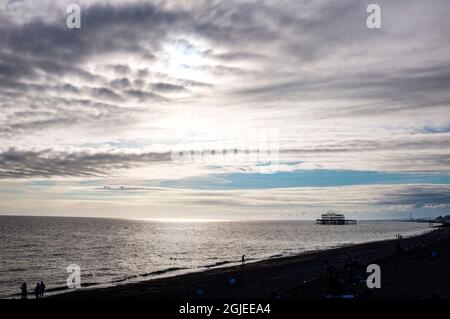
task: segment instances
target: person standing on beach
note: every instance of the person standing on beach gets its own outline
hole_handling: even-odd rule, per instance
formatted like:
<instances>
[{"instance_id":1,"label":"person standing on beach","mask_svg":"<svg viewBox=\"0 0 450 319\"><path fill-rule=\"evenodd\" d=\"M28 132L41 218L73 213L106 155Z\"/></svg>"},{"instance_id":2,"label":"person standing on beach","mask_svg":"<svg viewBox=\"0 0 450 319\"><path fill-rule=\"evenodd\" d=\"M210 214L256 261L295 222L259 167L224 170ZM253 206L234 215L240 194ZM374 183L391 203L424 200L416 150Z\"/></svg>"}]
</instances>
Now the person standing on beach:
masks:
<instances>
[{"instance_id":1,"label":"person standing on beach","mask_svg":"<svg viewBox=\"0 0 450 319\"><path fill-rule=\"evenodd\" d=\"M34 289L36 299L39 299L40 295L40 283L38 282L35 288L35 291Z\"/></svg>"},{"instance_id":2,"label":"person standing on beach","mask_svg":"<svg viewBox=\"0 0 450 319\"><path fill-rule=\"evenodd\" d=\"M40 286L40 298L44 298L45 286L46 285L42 282L44 281L41 281Z\"/></svg>"},{"instance_id":3,"label":"person standing on beach","mask_svg":"<svg viewBox=\"0 0 450 319\"><path fill-rule=\"evenodd\" d=\"M241 261L243 266L245 263L245 256L243 253Z\"/></svg>"},{"instance_id":4,"label":"person standing on beach","mask_svg":"<svg viewBox=\"0 0 450 319\"><path fill-rule=\"evenodd\" d=\"M23 299L27 299L27 285L28 284L24 283L20 286L21 292L21 298Z\"/></svg>"},{"instance_id":5,"label":"person standing on beach","mask_svg":"<svg viewBox=\"0 0 450 319\"><path fill-rule=\"evenodd\" d=\"M328 260L325 261L326 269L327 291L331 296L335 296L341 294L342 286L340 282L340 275L336 267L331 264Z\"/></svg>"}]
</instances>

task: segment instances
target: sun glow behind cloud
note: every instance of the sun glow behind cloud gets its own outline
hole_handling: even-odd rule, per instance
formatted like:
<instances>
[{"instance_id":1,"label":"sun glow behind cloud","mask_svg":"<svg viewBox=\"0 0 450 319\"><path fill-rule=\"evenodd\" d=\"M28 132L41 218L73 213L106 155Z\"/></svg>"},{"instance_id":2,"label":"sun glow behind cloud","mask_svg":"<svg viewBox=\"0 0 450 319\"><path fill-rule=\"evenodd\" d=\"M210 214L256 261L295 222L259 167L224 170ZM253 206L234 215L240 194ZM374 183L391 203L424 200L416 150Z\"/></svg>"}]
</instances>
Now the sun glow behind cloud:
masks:
<instances>
[{"instance_id":1,"label":"sun glow behind cloud","mask_svg":"<svg viewBox=\"0 0 450 319\"><path fill-rule=\"evenodd\" d=\"M203 81L207 80L203 68L208 65L209 61L204 55L201 49L188 40L176 40L168 44L164 45L164 50L167 55L165 62L167 69L167 73L171 76L187 80Z\"/></svg>"}]
</instances>

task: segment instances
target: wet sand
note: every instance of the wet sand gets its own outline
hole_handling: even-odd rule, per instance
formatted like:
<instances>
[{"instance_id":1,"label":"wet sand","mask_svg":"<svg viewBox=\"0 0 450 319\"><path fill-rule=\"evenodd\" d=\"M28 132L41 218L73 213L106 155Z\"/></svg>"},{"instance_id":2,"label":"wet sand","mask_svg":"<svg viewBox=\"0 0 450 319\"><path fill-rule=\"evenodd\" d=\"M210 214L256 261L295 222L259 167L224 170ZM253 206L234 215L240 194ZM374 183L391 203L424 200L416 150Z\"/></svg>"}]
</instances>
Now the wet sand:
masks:
<instances>
[{"instance_id":1,"label":"wet sand","mask_svg":"<svg viewBox=\"0 0 450 319\"><path fill-rule=\"evenodd\" d=\"M82 289L49 297L53 299L113 299L117 298L150 299L265 299L273 298L292 299L316 299L327 298L324 261L328 260L339 269L343 266L347 254L355 258L362 264L376 263L380 265L382 287L371 291L370 298L432 298L430 297L450 298L450 228L440 228L429 233L401 240L401 245L405 252L401 257L394 256L397 239L354 245L321 251L309 252L295 256L271 259L243 265L216 269L172 277L149 280L105 288ZM368 295L365 283L360 282L357 286L344 285L344 293L354 295L357 299ZM438 252L438 256L434 258L430 257L433 250ZM230 284L230 279L236 280L236 284Z\"/></svg>"}]
</instances>

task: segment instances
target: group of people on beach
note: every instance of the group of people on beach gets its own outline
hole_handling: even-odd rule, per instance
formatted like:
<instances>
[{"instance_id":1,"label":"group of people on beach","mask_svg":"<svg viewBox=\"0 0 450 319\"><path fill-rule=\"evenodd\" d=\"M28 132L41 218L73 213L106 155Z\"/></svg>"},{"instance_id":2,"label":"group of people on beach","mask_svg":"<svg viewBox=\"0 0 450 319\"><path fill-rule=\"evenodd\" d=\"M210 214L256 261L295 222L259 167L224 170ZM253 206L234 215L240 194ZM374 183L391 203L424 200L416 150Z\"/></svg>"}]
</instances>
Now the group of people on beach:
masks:
<instances>
[{"instance_id":1,"label":"group of people on beach","mask_svg":"<svg viewBox=\"0 0 450 319\"><path fill-rule=\"evenodd\" d=\"M35 295L35 298L38 299L44 298L45 286L44 282L42 280L39 284L39 281L36 286L34 291ZM21 298L23 299L27 299L28 294L28 290L27 285L25 282L20 286L21 294Z\"/></svg>"},{"instance_id":2,"label":"group of people on beach","mask_svg":"<svg viewBox=\"0 0 450 319\"><path fill-rule=\"evenodd\" d=\"M349 287L357 285L360 281L364 279L363 274L363 265L359 261L357 257L353 257L347 254L346 255L344 265L342 269L344 277L341 272L333 265L327 260L325 262L326 269L327 291L329 295L334 296L342 295L344 291L345 286Z\"/></svg>"}]
</instances>

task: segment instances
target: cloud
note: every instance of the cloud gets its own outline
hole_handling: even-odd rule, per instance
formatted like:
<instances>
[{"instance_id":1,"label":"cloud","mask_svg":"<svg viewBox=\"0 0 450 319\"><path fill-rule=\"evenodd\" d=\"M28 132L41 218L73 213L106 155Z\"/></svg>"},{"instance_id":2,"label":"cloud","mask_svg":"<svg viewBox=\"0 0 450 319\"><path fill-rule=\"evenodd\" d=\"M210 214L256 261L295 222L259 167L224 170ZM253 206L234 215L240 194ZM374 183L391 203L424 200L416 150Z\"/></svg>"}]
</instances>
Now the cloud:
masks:
<instances>
[{"instance_id":1,"label":"cloud","mask_svg":"<svg viewBox=\"0 0 450 319\"><path fill-rule=\"evenodd\" d=\"M60 213L75 213L90 216L118 216L130 218L176 218L189 217L213 219L278 219L282 218L297 219L314 219L327 210L332 209L345 213L347 217L361 219L392 218L409 218L412 211L415 217L443 215L450 206L449 185L373 185L319 188L304 188L249 190L235 190L221 191L160 188L156 186L146 186L142 184L130 184L117 181L104 185L103 181L89 180L89 183L59 182L54 185L45 183L43 187L35 183L33 188L24 181L1 182L0 196L2 212L47 214Z\"/></svg>"},{"instance_id":2,"label":"cloud","mask_svg":"<svg viewBox=\"0 0 450 319\"><path fill-rule=\"evenodd\" d=\"M119 78L111 81L111 86L115 88L122 89L127 88L131 86L131 83L128 78L124 77L123 78Z\"/></svg>"},{"instance_id":3,"label":"cloud","mask_svg":"<svg viewBox=\"0 0 450 319\"><path fill-rule=\"evenodd\" d=\"M411 186L405 189L399 190L394 193L385 192L384 197L378 201L379 205L406 205L418 209L416 208L442 207L440 208L450 207L450 189L446 186L437 187L423 186Z\"/></svg>"},{"instance_id":4,"label":"cloud","mask_svg":"<svg viewBox=\"0 0 450 319\"><path fill-rule=\"evenodd\" d=\"M180 85L176 85L168 83L159 82L157 83L152 84L152 86L156 91L165 92L181 92L186 90L186 88L184 86Z\"/></svg>"},{"instance_id":5,"label":"cloud","mask_svg":"<svg viewBox=\"0 0 450 319\"><path fill-rule=\"evenodd\" d=\"M134 89L130 89L125 91L125 94L130 97L133 98L137 99L139 101L144 102L148 100L152 100L161 101L165 99L161 96L152 92L139 90Z\"/></svg>"},{"instance_id":6,"label":"cloud","mask_svg":"<svg viewBox=\"0 0 450 319\"><path fill-rule=\"evenodd\" d=\"M90 177L107 176L111 171L115 170L126 169L134 165L150 165L154 163L163 162L171 160L170 153L151 153L129 154L109 152L103 153L73 152L68 153L58 152L53 152L49 150L36 152L34 151L23 151L15 149L9 149L0 153L0 178L8 179L38 177L48 178L55 177Z\"/></svg>"},{"instance_id":7,"label":"cloud","mask_svg":"<svg viewBox=\"0 0 450 319\"><path fill-rule=\"evenodd\" d=\"M373 185L318 188L300 188L253 190L207 191L189 191L179 190L180 205L200 207L204 206L213 211L220 208L231 208L231 211L239 211L244 217L260 210L260 217L271 216L276 218L280 216L281 212L293 214L296 219L299 211L305 210L308 212L303 214L303 218L313 219L328 209L334 209L356 218L380 218L387 217L408 218L411 212L422 214L439 214L450 207L450 189L448 185L416 185Z\"/></svg>"}]
</instances>

